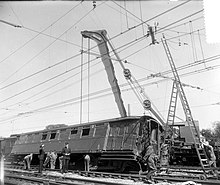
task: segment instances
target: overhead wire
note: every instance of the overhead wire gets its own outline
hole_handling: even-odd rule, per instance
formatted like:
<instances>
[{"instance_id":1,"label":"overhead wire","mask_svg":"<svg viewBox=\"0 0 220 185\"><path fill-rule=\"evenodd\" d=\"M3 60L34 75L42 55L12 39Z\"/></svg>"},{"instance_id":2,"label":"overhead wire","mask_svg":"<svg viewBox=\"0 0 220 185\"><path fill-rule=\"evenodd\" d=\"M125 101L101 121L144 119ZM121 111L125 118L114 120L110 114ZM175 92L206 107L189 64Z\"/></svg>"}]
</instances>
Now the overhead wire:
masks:
<instances>
[{"instance_id":1,"label":"overhead wire","mask_svg":"<svg viewBox=\"0 0 220 185\"><path fill-rule=\"evenodd\" d=\"M51 108L54 109L62 107L68 106L72 103L69 102L73 101L77 101L75 100L80 99L78 98L80 97L69 100L65 101L66 102L57 103L53 105L47 106L43 108L37 109L38 111L41 110L41 111L46 108L46 109L50 108L49 109ZM214 68L209 68L211 69L203 69L199 71L197 71L199 70L188 73L182 74L180 76L190 75L188 74L192 73L190 74L195 73L199 73L211 70L214 70ZM163 82L165 80L159 80L161 81L148 83L146 84L142 84L142 86L144 86L148 85L148 86L152 84L159 83ZM30 112L22 113L18 114L19 116L33 113L31 110ZM103 92L107 90L103 90L99 91L100 92L98 93ZM93 93L92 94L92 95L96 95L97 92ZM67 104L65 103L71 103L67 105L63 105L65 104ZM220 67L220 65L219 65L215 67ZM105 96L107 95L102 95L102 97ZM53 107L55 106L59 106L59 107ZM110 92L108 95L111 94ZM95 97L97 98L101 97L99 96L100 97ZM216 60L215 57L214 60ZM220 59L220 54L219 57ZM125 89L128 90L130 89ZM166 80L168 79L164 79ZM123 89L122 91L124 91ZM92 99L94 99L93 97ZM109 89L110 91L110 88ZM85 96L86 98L86 95Z\"/></svg>"},{"instance_id":2,"label":"overhead wire","mask_svg":"<svg viewBox=\"0 0 220 185\"><path fill-rule=\"evenodd\" d=\"M32 87L35 88L33 87L38 87L38 86L43 84L51 80L56 78L57 77L62 76L62 75L67 73L73 70L73 67L72 69L65 72L50 79L46 80L46 81L41 83L34 86ZM28 91L28 90L32 89L32 88L28 88L30 89L27 89L10 97L4 100L0 101L0 103L1 103L7 100L15 97L23 93ZM128 43L126 45L131 43L135 41L139 41L137 40L142 39L145 37L140 37L139 39L135 39L135 40ZM122 47L123 46L119 47L118 49ZM169 40L168 38L167 40Z\"/></svg>"},{"instance_id":3,"label":"overhead wire","mask_svg":"<svg viewBox=\"0 0 220 185\"><path fill-rule=\"evenodd\" d=\"M47 49L59 39L55 39L55 40L50 43L50 44L45 47L39 52L30 59L25 63L18 69L7 78L7 80L9 79L16 74L25 66L31 62L42 53ZM70 30L77 24L81 21L87 16L89 15L92 10L91 10L83 16L75 23L69 28L58 37L59 38L63 36L66 32Z\"/></svg>"},{"instance_id":4,"label":"overhead wire","mask_svg":"<svg viewBox=\"0 0 220 185\"><path fill-rule=\"evenodd\" d=\"M73 7L68 11L60 17L57 19L51 24L45 28L35 36L26 42L18 48L15 50L5 58L4 59L0 61L0 64L6 60L21 49L32 41L36 38L42 33L48 29L49 27L50 29L50 26L55 24L66 15L71 11L77 7L79 5L80 5L81 2L79 3Z\"/></svg>"},{"instance_id":5,"label":"overhead wire","mask_svg":"<svg viewBox=\"0 0 220 185\"><path fill-rule=\"evenodd\" d=\"M143 24L145 24L150 21L167 13L180 7L184 5L185 4L189 3L189 2L193 0L186 0L188 1L184 1L184 2L177 5L161 13L154 16L149 19L147 19L147 20L136 25L132 27L131 27L128 29L118 34L117 34L110 39L114 39L121 35L126 33L142 25Z\"/></svg>"},{"instance_id":6,"label":"overhead wire","mask_svg":"<svg viewBox=\"0 0 220 185\"><path fill-rule=\"evenodd\" d=\"M63 62L58 62L60 63L55 64L52 66L50 66L44 69L30 75L26 77L25 77L22 79L16 81L1 88L0 89L1 90L17 83L35 75L47 70L47 69L51 69L53 67L63 63ZM74 26L75 26L76 23L72 26L62 34L58 37L55 38L55 39L47 48L53 43L60 38L60 37ZM25 65L29 63L30 62L41 53L42 52L46 49L46 48L42 50L40 50L42 51L33 57L29 61L25 63ZM187 18L193 16L198 13L201 12L200 10L199 12L197 12L186 17L181 19L181 21ZM10 76L10 77L14 75L16 73L22 68L23 68L24 64L22 67ZM167 25L166 27L160 28L158 31L158 32L163 29L167 27L168 27ZM85 16L89 14L92 10L90 10ZM180 20L177 21L172 24L175 24L175 23L180 21ZM68 59L74 58L76 57L73 57L75 56L71 57ZM115 38L115 36L112 38L110 38L111 41L111 39ZM169 26L171 25L173 25L171 24L173 23L169 24ZM67 61L68 60L64 60L64 62ZM136 41L138 40L140 39L136 39ZM81 17L80 21L82 19ZM143 37L139 38L142 39L142 38ZM145 20L144 23L146 22ZM134 41L130 42L131 43ZM184 2L183 4L185 4ZM84 19L84 16L83 17Z\"/></svg>"},{"instance_id":7,"label":"overhead wire","mask_svg":"<svg viewBox=\"0 0 220 185\"><path fill-rule=\"evenodd\" d=\"M13 118L15 118L19 116L24 116L25 114L25 116L30 114L42 112L43 110L43 112L47 111L64 107L72 105L78 102L80 99L80 97L78 97L59 103L58 103L44 107L27 112L23 113L19 113L16 117L16 115L11 118L10 121ZM148 86L156 83L160 83L168 79L163 79L165 80L161 80L157 82L153 82L145 84L142 84L142 86ZM113 93L109 93L107 94L101 95L97 97L90 98L90 100L106 96L110 95ZM120 90L123 92L123 91L127 91L131 89L131 87L129 88ZM91 94L94 95L99 94L96 92L94 93ZM202 69L204 71L202 72L207 71L209 71L206 69ZM105 91L106 90L101 90L101 92ZM84 95L85 98L88 96L86 95ZM0 120L0 123L2 123L2 120ZM188 74L190 73L184 75L184 76L186 75L190 75ZM214 69L209 69L209 70L213 70ZM198 73L198 71L193 71L196 72ZM78 101L76 102L74 103L74 101ZM220 65L217 66L220 67ZM85 99L84 99L85 102L86 99ZM110 87L109 90L110 92ZM181 74L180 76L182 76ZM6 121L5 119L4 121Z\"/></svg>"},{"instance_id":8,"label":"overhead wire","mask_svg":"<svg viewBox=\"0 0 220 185\"><path fill-rule=\"evenodd\" d=\"M20 24L20 26L21 24L23 28L23 25L20 19L16 13L15 12L10 3L11 2L7 2L8 5L17 19Z\"/></svg>"}]
</instances>

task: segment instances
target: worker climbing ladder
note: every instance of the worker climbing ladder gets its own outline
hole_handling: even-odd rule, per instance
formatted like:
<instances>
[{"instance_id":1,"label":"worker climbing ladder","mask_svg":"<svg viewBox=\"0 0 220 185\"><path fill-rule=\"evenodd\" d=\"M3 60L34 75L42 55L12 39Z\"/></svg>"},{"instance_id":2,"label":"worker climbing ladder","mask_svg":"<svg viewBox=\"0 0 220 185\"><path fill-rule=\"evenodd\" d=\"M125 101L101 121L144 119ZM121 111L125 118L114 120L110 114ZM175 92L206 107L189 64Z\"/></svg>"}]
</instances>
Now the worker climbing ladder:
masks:
<instances>
[{"instance_id":1,"label":"worker climbing ladder","mask_svg":"<svg viewBox=\"0 0 220 185\"><path fill-rule=\"evenodd\" d=\"M166 125L166 129L169 125L169 124L173 125L174 124L174 120L176 107L177 98L177 94L179 94L183 109L186 117L186 121L188 124L193 138L194 144L200 163L201 166L205 176L207 177L206 172L207 169L208 171L211 167L208 160L207 156L203 147L201 147L201 144L199 132L197 129L194 121L192 115L189 105L184 92L179 76L176 68L170 51L166 41L165 37L162 38L162 43L164 48L170 65L174 76L174 81L171 99L168 115L167 123Z\"/></svg>"}]
</instances>

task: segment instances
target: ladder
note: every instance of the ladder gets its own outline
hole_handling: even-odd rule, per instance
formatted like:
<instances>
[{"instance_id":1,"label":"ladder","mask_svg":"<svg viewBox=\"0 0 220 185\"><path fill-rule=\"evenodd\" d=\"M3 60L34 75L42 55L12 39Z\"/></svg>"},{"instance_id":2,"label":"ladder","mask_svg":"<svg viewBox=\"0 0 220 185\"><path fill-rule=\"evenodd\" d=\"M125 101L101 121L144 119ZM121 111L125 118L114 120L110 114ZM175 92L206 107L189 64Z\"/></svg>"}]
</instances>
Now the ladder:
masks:
<instances>
[{"instance_id":1,"label":"ladder","mask_svg":"<svg viewBox=\"0 0 220 185\"><path fill-rule=\"evenodd\" d=\"M175 116L176 110L177 100L178 92L177 83L175 81L174 79L173 84L172 91L171 95L169 108L168 112L167 121L165 127L164 141L166 139L167 135L168 128L171 126L171 136L170 136L172 139L173 128Z\"/></svg>"},{"instance_id":2,"label":"ladder","mask_svg":"<svg viewBox=\"0 0 220 185\"><path fill-rule=\"evenodd\" d=\"M188 124L193 138L194 144L200 163L201 166L205 176L207 177L206 172L207 169L208 171L211 167L209 163L208 158L205 151L203 147L202 148L198 145L199 143L201 147L201 144L199 132L196 127L195 123L193 119L191 111L186 97L176 68L170 51L165 38L163 35L162 42L163 46L165 50L167 57L173 73L175 82L174 80L173 90L171 98L170 106L168 116L167 125L170 121L173 125L175 113L173 113L175 106L176 108L176 104L177 90L178 92L186 118L186 121Z\"/></svg>"}]
</instances>

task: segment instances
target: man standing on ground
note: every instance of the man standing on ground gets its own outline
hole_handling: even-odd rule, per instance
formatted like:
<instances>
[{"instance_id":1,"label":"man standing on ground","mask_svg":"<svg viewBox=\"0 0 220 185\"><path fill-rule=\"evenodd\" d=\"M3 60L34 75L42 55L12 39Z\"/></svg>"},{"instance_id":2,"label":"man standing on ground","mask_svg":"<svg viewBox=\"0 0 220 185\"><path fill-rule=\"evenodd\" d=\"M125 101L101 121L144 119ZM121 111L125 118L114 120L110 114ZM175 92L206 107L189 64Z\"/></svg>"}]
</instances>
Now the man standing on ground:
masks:
<instances>
[{"instance_id":1,"label":"man standing on ground","mask_svg":"<svg viewBox=\"0 0 220 185\"><path fill-rule=\"evenodd\" d=\"M39 152L38 159L39 157L39 173L42 173L43 167L44 157L45 153L44 149L44 145L43 143L40 147Z\"/></svg>"},{"instance_id":2,"label":"man standing on ground","mask_svg":"<svg viewBox=\"0 0 220 185\"><path fill-rule=\"evenodd\" d=\"M69 161L70 159L71 149L69 147L69 143L67 142L66 141L65 146L62 150L63 160L63 171L61 171L65 173L68 172Z\"/></svg>"}]
</instances>

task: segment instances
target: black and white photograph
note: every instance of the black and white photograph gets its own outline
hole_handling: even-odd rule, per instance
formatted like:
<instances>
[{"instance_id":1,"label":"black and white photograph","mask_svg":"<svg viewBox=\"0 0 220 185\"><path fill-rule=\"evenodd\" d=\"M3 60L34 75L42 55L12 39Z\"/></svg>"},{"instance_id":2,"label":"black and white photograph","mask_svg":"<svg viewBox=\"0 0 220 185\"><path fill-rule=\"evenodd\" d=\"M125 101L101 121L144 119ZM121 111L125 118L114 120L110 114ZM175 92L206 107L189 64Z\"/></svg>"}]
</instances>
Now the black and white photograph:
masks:
<instances>
[{"instance_id":1,"label":"black and white photograph","mask_svg":"<svg viewBox=\"0 0 220 185\"><path fill-rule=\"evenodd\" d=\"M61 184L142 185L146 184L169 185L174 184L179 185L220 184L220 24L218 19L220 15L220 0L81 0L65 1L59 0L49 1L0 1L0 167L0 185L35 185L46 184L50 185Z\"/></svg>"}]
</instances>

